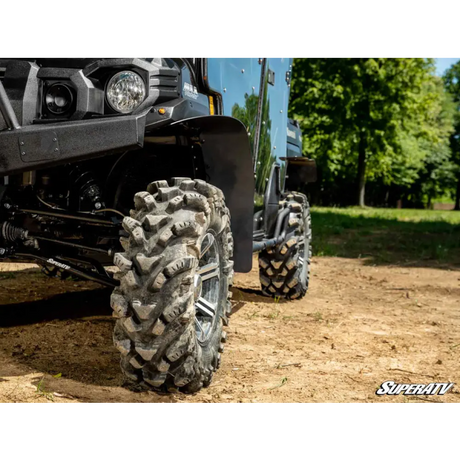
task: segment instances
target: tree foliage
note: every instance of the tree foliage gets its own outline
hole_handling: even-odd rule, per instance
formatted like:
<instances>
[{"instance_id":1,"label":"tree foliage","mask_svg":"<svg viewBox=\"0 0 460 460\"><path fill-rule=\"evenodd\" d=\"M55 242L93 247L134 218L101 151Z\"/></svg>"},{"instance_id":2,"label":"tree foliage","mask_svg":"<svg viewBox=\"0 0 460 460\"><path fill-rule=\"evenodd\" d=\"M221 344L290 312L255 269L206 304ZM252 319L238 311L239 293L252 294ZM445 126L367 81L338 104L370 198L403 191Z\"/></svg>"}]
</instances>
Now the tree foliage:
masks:
<instances>
[{"instance_id":1,"label":"tree foliage","mask_svg":"<svg viewBox=\"0 0 460 460\"><path fill-rule=\"evenodd\" d=\"M457 176L456 196L455 203L455 209L460 210L460 61L459 61L453 65L445 72L444 79L445 87L451 96L454 104L454 130L450 138L451 158L456 167L455 171Z\"/></svg>"},{"instance_id":2,"label":"tree foliage","mask_svg":"<svg viewBox=\"0 0 460 460\"><path fill-rule=\"evenodd\" d=\"M449 159L449 137L452 133L453 105L450 97L446 95L441 80L434 75L434 62L429 59L363 59L296 59L293 68L293 81L291 94L290 115L300 121L304 140L304 154L316 159L319 169L319 182L316 188L316 196L323 204L364 204L364 187L367 182L367 204L391 204L401 198L417 200L428 193L439 193L439 185L443 181L451 185L453 173Z\"/></svg>"}]
</instances>

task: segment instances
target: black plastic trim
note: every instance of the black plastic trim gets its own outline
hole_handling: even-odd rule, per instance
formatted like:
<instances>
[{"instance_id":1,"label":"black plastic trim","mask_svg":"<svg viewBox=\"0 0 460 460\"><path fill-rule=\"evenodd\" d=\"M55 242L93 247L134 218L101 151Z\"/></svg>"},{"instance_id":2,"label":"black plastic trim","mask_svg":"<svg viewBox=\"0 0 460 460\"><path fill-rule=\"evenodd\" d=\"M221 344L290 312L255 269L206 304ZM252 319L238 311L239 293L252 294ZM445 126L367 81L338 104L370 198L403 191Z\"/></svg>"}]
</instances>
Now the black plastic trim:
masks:
<instances>
[{"instance_id":1,"label":"black plastic trim","mask_svg":"<svg viewBox=\"0 0 460 460\"><path fill-rule=\"evenodd\" d=\"M82 160L88 158L142 147L143 143L145 126L145 114L90 120L67 122L43 125L32 125L23 127L19 129L0 132L0 176L43 167L50 167L66 162ZM21 144L26 138L34 148L32 158L28 157L29 153ZM41 139L49 139L48 143L41 144ZM51 150L49 144L53 142L57 145Z\"/></svg>"}]
</instances>

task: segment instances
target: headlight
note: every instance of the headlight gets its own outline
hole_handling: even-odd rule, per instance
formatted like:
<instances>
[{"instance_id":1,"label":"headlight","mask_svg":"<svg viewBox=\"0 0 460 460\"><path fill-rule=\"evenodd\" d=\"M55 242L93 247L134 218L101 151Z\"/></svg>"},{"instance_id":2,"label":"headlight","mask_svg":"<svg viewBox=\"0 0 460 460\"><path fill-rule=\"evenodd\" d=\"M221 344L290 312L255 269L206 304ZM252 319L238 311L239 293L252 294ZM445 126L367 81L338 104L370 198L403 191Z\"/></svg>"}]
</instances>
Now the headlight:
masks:
<instances>
[{"instance_id":1,"label":"headlight","mask_svg":"<svg viewBox=\"0 0 460 460\"><path fill-rule=\"evenodd\" d=\"M123 71L114 75L109 82L106 89L106 95L109 105L115 110L122 113L129 113L136 109L144 100L145 96L145 85L143 80L137 73L130 71Z\"/></svg>"}]
</instances>

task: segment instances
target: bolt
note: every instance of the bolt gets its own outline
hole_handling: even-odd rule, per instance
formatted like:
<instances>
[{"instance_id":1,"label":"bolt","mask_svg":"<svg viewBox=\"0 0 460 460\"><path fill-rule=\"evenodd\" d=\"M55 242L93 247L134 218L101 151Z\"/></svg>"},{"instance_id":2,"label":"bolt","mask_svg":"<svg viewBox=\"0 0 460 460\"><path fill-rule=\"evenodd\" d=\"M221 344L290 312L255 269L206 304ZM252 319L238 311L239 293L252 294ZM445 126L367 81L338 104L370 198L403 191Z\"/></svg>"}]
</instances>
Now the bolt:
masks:
<instances>
[{"instance_id":1,"label":"bolt","mask_svg":"<svg viewBox=\"0 0 460 460\"><path fill-rule=\"evenodd\" d=\"M228 90L225 88L223 88L223 92L226 92Z\"/></svg>"},{"instance_id":2,"label":"bolt","mask_svg":"<svg viewBox=\"0 0 460 460\"><path fill-rule=\"evenodd\" d=\"M252 88L253 92L255 89L255 87L253 85Z\"/></svg>"},{"instance_id":3,"label":"bolt","mask_svg":"<svg viewBox=\"0 0 460 460\"><path fill-rule=\"evenodd\" d=\"M7 251L3 248L0 248L0 255L4 255L6 252Z\"/></svg>"},{"instance_id":4,"label":"bolt","mask_svg":"<svg viewBox=\"0 0 460 460\"><path fill-rule=\"evenodd\" d=\"M54 151L57 152L60 150L57 148L55 148Z\"/></svg>"},{"instance_id":5,"label":"bolt","mask_svg":"<svg viewBox=\"0 0 460 460\"><path fill-rule=\"evenodd\" d=\"M261 123L264 125L267 123L264 121Z\"/></svg>"},{"instance_id":6,"label":"bolt","mask_svg":"<svg viewBox=\"0 0 460 460\"><path fill-rule=\"evenodd\" d=\"M53 138L53 141L56 142L57 142L57 138Z\"/></svg>"},{"instance_id":7,"label":"bolt","mask_svg":"<svg viewBox=\"0 0 460 460\"><path fill-rule=\"evenodd\" d=\"M26 153L27 152L23 151L21 153L22 156L26 155Z\"/></svg>"},{"instance_id":8,"label":"bolt","mask_svg":"<svg viewBox=\"0 0 460 460\"><path fill-rule=\"evenodd\" d=\"M94 206L96 207L94 208L98 210L101 209L102 206L100 202L96 202Z\"/></svg>"},{"instance_id":9,"label":"bolt","mask_svg":"<svg viewBox=\"0 0 460 460\"><path fill-rule=\"evenodd\" d=\"M272 147L274 148L275 151L277 147L276 146Z\"/></svg>"},{"instance_id":10,"label":"bolt","mask_svg":"<svg viewBox=\"0 0 460 460\"><path fill-rule=\"evenodd\" d=\"M283 110L280 110L280 113L283 113Z\"/></svg>"},{"instance_id":11,"label":"bolt","mask_svg":"<svg viewBox=\"0 0 460 460\"><path fill-rule=\"evenodd\" d=\"M269 179L267 178L265 180L267 183Z\"/></svg>"},{"instance_id":12,"label":"bolt","mask_svg":"<svg viewBox=\"0 0 460 460\"><path fill-rule=\"evenodd\" d=\"M243 69L242 68L241 73L244 73L246 71Z\"/></svg>"},{"instance_id":13,"label":"bolt","mask_svg":"<svg viewBox=\"0 0 460 460\"><path fill-rule=\"evenodd\" d=\"M257 165L261 165L261 162L259 161L258 160Z\"/></svg>"},{"instance_id":14,"label":"bolt","mask_svg":"<svg viewBox=\"0 0 460 460\"><path fill-rule=\"evenodd\" d=\"M11 207L11 205L9 203L5 203L4 205L5 209L10 209Z\"/></svg>"},{"instance_id":15,"label":"bolt","mask_svg":"<svg viewBox=\"0 0 460 460\"><path fill-rule=\"evenodd\" d=\"M23 146L24 144L24 142L20 142L20 145Z\"/></svg>"}]
</instances>

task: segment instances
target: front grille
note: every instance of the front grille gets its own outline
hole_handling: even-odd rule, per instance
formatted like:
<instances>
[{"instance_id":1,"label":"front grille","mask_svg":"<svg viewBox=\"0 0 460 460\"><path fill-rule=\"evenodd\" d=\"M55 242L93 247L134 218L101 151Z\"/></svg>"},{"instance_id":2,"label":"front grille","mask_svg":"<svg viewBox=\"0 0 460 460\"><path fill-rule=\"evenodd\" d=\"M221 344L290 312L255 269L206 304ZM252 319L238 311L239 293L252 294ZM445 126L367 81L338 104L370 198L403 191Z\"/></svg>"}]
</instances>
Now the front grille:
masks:
<instances>
[{"instance_id":1,"label":"front grille","mask_svg":"<svg viewBox=\"0 0 460 460\"><path fill-rule=\"evenodd\" d=\"M162 68L159 72L154 74L155 75L150 75L149 82L150 94L157 94L156 103L162 102L166 100L173 99L178 96L179 92L178 83L178 72L176 69Z\"/></svg>"}]
</instances>

